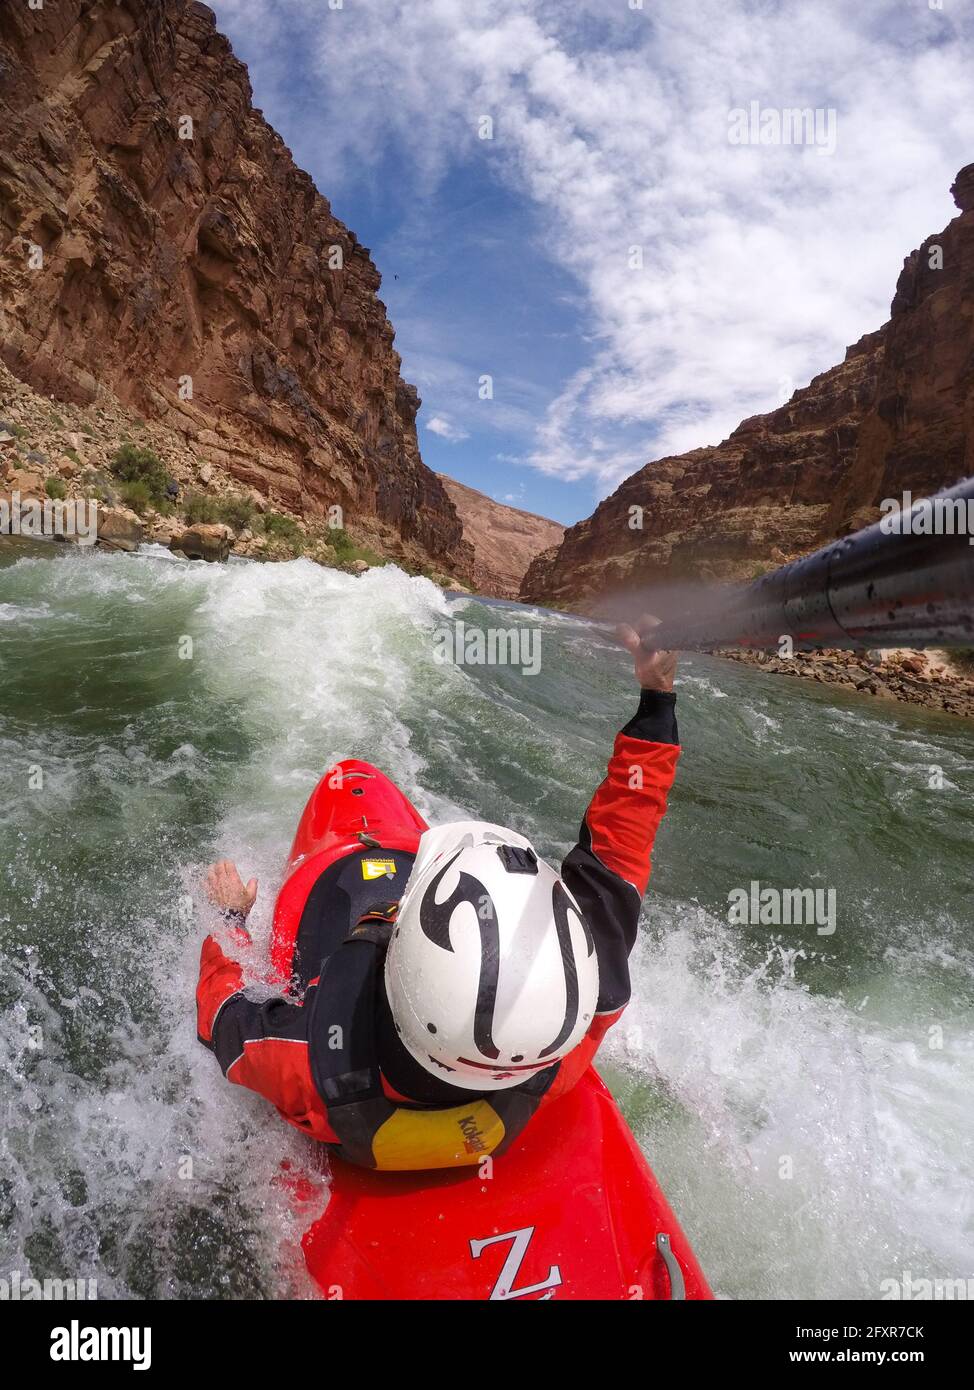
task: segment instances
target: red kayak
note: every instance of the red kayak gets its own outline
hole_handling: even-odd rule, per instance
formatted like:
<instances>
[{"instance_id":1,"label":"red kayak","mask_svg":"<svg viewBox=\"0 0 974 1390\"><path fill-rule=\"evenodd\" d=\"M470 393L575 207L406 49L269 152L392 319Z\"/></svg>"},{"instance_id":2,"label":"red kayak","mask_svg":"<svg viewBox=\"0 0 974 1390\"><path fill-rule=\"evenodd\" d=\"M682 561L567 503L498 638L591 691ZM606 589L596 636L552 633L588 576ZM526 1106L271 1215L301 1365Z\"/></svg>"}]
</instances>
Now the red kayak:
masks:
<instances>
[{"instance_id":1,"label":"red kayak","mask_svg":"<svg viewBox=\"0 0 974 1390\"><path fill-rule=\"evenodd\" d=\"M571 1092L546 1106L507 1153L485 1168L470 1167L417 1172L374 1172L331 1157L331 1194L327 1208L302 1239L308 1269L325 1298L432 1300L595 1299L709 1299L713 1297L699 1264L620 1110L593 1068ZM289 977L297 929L308 894L322 872L340 855L374 848L376 878L382 878L382 850L415 853L427 823L391 781L369 764L349 759L325 774L302 815L274 915L271 960L283 981Z\"/></svg>"}]
</instances>

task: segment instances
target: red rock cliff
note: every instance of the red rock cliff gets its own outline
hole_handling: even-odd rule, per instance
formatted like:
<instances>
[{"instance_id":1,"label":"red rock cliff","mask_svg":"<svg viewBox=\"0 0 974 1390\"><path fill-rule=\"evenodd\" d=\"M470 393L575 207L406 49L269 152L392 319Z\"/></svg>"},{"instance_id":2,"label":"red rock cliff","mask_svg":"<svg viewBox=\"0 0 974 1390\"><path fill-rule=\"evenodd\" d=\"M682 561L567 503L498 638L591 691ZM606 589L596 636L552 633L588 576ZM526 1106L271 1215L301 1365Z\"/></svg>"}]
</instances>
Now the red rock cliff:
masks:
<instances>
[{"instance_id":1,"label":"red rock cliff","mask_svg":"<svg viewBox=\"0 0 974 1390\"><path fill-rule=\"evenodd\" d=\"M548 519L498 502L482 493L444 475L438 475L461 518L464 538L473 546L474 558L471 577L479 593L516 600L521 582L530 564L539 553L559 543L564 533L564 526Z\"/></svg>"},{"instance_id":2,"label":"red rock cliff","mask_svg":"<svg viewBox=\"0 0 974 1390\"><path fill-rule=\"evenodd\" d=\"M722 444L655 461L627 479L587 520L569 529L561 546L536 558L521 585L522 600L569 606L601 592L675 576L739 580L877 519L879 501L911 489L918 497L974 473L974 167L960 172L952 190L961 213L908 257L898 283L890 322L849 349L843 363L820 375L778 410L747 420Z\"/></svg>"},{"instance_id":3,"label":"red rock cliff","mask_svg":"<svg viewBox=\"0 0 974 1390\"><path fill-rule=\"evenodd\" d=\"M420 460L416 437L417 392L403 380L373 262L252 104L250 81L205 5L185 0L60 0L39 10L5 0L0 10L0 355L13 372L46 394L81 403L94 400L104 385L140 413L178 428L204 459L294 511L313 518L333 503L404 555L433 557L463 575L473 561L459 519L439 480Z\"/></svg>"}]
</instances>

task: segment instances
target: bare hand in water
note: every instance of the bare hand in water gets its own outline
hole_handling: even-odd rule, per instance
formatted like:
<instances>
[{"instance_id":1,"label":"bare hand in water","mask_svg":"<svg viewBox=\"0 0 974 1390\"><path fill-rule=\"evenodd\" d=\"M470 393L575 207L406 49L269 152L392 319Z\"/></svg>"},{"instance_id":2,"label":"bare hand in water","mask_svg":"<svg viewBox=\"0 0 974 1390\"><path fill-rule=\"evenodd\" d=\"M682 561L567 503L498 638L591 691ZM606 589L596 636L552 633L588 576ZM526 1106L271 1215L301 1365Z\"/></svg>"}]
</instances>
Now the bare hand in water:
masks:
<instances>
[{"instance_id":1,"label":"bare hand in water","mask_svg":"<svg viewBox=\"0 0 974 1390\"><path fill-rule=\"evenodd\" d=\"M253 877L245 886L240 874L231 860L217 861L207 872L206 887L209 900L224 912L239 912L246 918L254 906L258 889L258 881Z\"/></svg>"},{"instance_id":2,"label":"bare hand in water","mask_svg":"<svg viewBox=\"0 0 974 1390\"><path fill-rule=\"evenodd\" d=\"M643 689L672 693L677 663L677 653L661 650L648 650L643 645L643 639L650 640L653 629L659 625L659 619L646 614L637 624L635 628L627 625L620 625L616 630L617 639L634 655L636 677Z\"/></svg>"}]
</instances>

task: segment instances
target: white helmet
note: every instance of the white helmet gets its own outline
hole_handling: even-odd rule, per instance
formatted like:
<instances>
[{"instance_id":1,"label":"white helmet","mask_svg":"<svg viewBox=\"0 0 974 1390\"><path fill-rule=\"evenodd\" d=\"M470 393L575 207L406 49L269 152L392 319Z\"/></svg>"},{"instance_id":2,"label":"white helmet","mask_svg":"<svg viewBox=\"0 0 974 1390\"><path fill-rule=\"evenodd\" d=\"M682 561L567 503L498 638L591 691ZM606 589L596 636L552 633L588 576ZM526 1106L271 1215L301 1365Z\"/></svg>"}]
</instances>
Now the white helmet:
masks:
<instances>
[{"instance_id":1,"label":"white helmet","mask_svg":"<svg viewBox=\"0 0 974 1390\"><path fill-rule=\"evenodd\" d=\"M515 1086L564 1057L581 1041L592 1021L598 998L598 969L592 934L577 905L556 871L538 858L527 839L501 827L479 822L458 822L424 832L405 891L385 963L385 986L401 1042L426 1071L453 1085L473 1091L494 1091Z\"/></svg>"}]
</instances>

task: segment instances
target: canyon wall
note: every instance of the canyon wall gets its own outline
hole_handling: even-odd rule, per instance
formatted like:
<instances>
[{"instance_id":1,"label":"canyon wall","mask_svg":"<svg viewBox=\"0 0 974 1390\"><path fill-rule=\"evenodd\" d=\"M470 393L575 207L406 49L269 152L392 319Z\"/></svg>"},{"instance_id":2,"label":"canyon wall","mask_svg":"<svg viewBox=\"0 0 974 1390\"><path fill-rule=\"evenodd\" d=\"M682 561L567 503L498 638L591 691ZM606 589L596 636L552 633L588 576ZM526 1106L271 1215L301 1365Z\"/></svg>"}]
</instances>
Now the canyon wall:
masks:
<instances>
[{"instance_id":1,"label":"canyon wall","mask_svg":"<svg viewBox=\"0 0 974 1390\"><path fill-rule=\"evenodd\" d=\"M105 390L138 414L177 430L203 463L297 515L314 520L338 503L352 528L373 536L388 553L419 561L432 559L463 578L473 562L458 516L439 479L420 460L416 436L417 392L400 377L400 363L370 253L339 220L253 104L249 78L205 5L185 0L60 0L39 10L5 0L0 10L0 356L12 372L48 397L89 405Z\"/></svg>"},{"instance_id":2,"label":"canyon wall","mask_svg":"<svg viewBox=\"0 0 974 1390\"><path fill-rule=\"evenodd\" d=\"M974 164L960 172L951 190L961 213L907 258L897 285L889 322L848 349L844 362L820 375L777 410L746 420L721 444L654 461L630 477L584 521L568 530L561 544L537 557L522 582L521 599L556 606L582 605L600 593L667 579L690 577L725 581L745 579L878 519L880 500L910 491L919 497L974 473Z\"/></svg>"}]
</instances>

